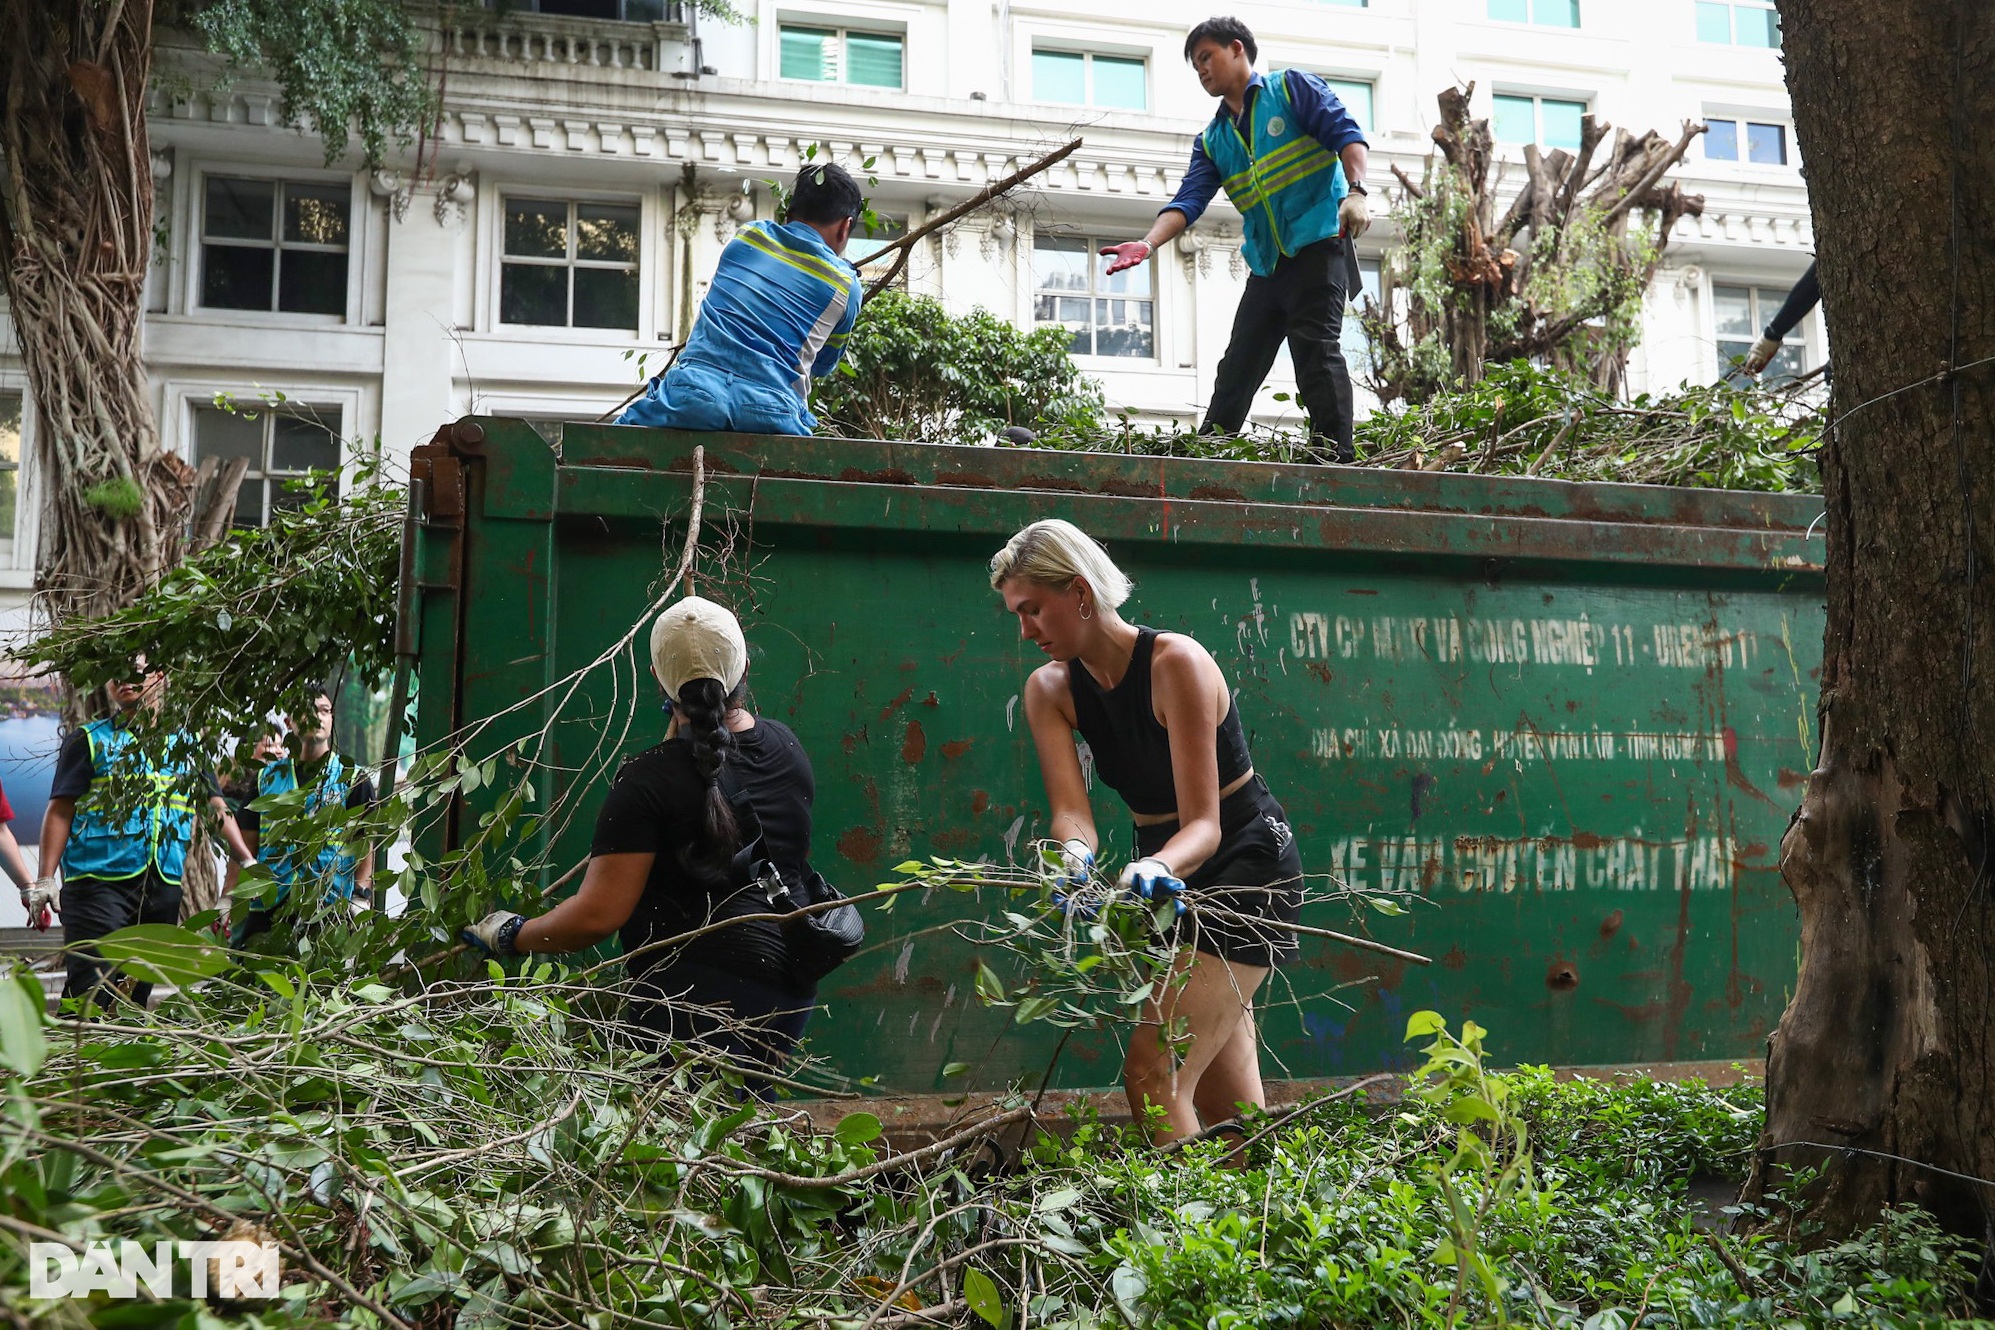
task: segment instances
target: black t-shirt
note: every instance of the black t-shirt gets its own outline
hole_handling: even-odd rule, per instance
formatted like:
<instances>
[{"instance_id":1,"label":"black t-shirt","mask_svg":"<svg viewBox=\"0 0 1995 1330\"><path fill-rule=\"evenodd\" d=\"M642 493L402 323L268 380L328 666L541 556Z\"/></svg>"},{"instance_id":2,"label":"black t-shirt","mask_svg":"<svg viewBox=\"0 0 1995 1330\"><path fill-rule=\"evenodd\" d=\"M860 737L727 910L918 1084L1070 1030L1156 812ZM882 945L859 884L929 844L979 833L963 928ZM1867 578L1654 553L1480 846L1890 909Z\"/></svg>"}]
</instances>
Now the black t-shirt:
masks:
<instances>
[{"instance_id":1,"label":"black t-shirt","mask_svg":"<svg viewBox=\"0 0 1995 1330\"><path fill-rule=\"evenodd\" d=\"M619 936L624 952L636 952L652 941L736 915L768 912L767 899L754 889L743 891L725 876L688 869L681 851L702 836L706 791L688 743L674 737L629 760L617 774L598 817L591 854L651 853L656 856L642 898ZM814 777L809 760L793 732L779 722L760 717L751 729L733 734L735 747L724 765L724 778L756 814L764 840L764 853L795 889L808 873ZM707 964L739 965L766 978L785 978L785 952L780 924L764 921L742 924L693 942L685 955ZM638 975L669 957L663 953L647 953L631 963Z\"/></svg>"}]
</instances>

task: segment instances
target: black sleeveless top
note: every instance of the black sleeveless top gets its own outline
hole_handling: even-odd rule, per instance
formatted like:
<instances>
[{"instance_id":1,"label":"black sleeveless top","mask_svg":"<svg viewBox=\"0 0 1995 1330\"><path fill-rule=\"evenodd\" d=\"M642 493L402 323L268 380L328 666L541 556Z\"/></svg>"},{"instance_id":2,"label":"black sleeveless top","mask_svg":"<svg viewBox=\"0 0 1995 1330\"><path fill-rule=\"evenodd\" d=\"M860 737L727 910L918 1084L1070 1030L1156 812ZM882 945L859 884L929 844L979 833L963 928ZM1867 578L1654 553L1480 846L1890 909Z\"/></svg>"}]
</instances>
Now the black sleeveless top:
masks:
<instances>
[{"instance_id":1,"label":"black sleeveless top","mask_svg":"<svg viewBox=\"0 0 1995 1330\"><path fill-rule=\"evenodd\" d=\"M1152 694L1151 665L1158 630L1139 625L1139 634L1126 675L1114 689L1104 690L1078 659L1068 662L1068 676L1077 729L1089 745L1097 775L1123 798L1132 813L1143 816L1175 813L1178 805L1167 730L1156 720ZM1216 729L1216 750L1220 790L1247 772L1252 764L1236 706L1229 697L1228 711Z\"/></svg>"}]
</instances>

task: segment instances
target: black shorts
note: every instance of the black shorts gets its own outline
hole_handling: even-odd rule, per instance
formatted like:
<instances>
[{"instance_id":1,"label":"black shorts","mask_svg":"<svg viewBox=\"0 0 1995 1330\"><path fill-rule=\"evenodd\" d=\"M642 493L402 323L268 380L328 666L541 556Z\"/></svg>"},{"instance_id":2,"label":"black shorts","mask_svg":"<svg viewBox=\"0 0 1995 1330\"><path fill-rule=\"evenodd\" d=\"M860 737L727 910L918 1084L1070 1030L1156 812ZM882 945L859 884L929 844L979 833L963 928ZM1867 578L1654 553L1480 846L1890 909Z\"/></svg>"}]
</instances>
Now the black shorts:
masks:
<instances>
[{"instance_id":1,"label":"black shorts","mask_svg":"<svg viewBox=\"0 0 1995 1330\"><path fill-rule=\"evenodd\" d=\"M1178 937L1196 950L1238 964L1269 968L1294 960L1299 951L1297 936L1288 926L1298 922L1303 889L1303 868L1285 812L1257 774L1220 804L1221 838L1219 849L1186 879L1187 890L1216 909L1202 913L1195 903L1178 926ZM1135 837L1139 855L1155 855L1176 833L1179 825L1174 821L1136 828Z\"/></svg>"}]
</instances>

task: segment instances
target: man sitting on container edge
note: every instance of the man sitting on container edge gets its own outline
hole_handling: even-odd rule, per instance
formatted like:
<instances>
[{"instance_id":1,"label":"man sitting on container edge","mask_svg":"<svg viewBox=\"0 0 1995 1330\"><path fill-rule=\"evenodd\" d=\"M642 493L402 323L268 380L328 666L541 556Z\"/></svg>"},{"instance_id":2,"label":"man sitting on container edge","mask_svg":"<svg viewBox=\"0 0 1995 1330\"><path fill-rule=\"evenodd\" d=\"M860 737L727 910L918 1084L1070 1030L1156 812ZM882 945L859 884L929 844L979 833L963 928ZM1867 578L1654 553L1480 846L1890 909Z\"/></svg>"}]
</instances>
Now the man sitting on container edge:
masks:
<instances>
[{"instance_id":1,"label":"man sitting on container edge","mask_svg":"<svg viewBox=\"0 0 1995 1330\"><path fill-rule=\"evenodd\" d=\"M836 164L813 164L798 173L784 223L756 222L744 227L725 248L692 333L673 365L618 417L618 424L808 436L817 425L807 403L812 378L829 373L839 362L862 303L862 287L856 270L841 258L863 204L858 184Z\"/></svg>"}]
</instances>

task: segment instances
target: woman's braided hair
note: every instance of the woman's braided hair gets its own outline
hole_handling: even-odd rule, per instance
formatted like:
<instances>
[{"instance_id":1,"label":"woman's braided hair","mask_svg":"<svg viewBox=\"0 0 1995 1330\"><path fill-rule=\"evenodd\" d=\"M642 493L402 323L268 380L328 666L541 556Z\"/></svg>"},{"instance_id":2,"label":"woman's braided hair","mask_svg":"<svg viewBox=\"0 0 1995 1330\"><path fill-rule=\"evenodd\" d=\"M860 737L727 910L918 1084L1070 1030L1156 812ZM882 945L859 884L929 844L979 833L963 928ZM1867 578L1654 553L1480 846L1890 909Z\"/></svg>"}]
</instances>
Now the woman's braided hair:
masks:
<instances>
[{"instance_id":1,"label":"woman's braided hair","mask_svg":"<svg viewBox=\"0 0 1995 1330\"><path fill-rule=\"evenodd\" d=\"M736 743L724 720L726 713L740 702L741 686L729 694L720 681L709 678L691 679L681 686L675 707L680 719L679 735L689 743L696 768L706 786L701 838L683 847L682 858L688 868L709 871L725 870L740 845L740 831L731 802L721 786L722 770Z\"/></svg>"}]
</instances>

